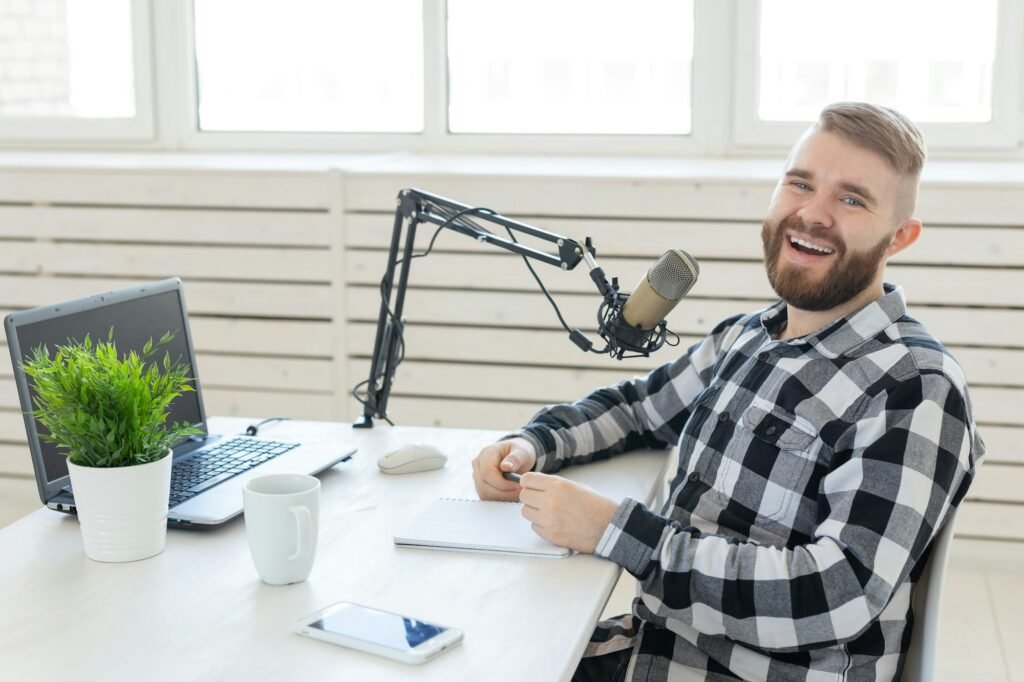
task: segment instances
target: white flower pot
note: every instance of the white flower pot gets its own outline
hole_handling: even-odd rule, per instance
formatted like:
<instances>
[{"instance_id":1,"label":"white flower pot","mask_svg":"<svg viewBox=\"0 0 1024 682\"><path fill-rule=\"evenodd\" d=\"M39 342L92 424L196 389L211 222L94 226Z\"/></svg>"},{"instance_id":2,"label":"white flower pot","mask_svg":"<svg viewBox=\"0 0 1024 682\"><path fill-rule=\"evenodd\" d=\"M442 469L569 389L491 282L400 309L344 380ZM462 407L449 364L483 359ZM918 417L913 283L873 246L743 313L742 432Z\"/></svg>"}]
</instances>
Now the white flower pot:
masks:
<instances>
[{"instance_id":1,"label":"white flower pot","mask_svg":"<svg viewBox=\"0 0 1024 682\"><path fill-rule=\"evenodd\" d=\"M86 555L90 559L105 562L128 562L147 558L162 552L165 546L172 457L169 449L167 456L157 461L135 466L107 468L83 467L67 461Z\"/></svg>"}]
</instances>

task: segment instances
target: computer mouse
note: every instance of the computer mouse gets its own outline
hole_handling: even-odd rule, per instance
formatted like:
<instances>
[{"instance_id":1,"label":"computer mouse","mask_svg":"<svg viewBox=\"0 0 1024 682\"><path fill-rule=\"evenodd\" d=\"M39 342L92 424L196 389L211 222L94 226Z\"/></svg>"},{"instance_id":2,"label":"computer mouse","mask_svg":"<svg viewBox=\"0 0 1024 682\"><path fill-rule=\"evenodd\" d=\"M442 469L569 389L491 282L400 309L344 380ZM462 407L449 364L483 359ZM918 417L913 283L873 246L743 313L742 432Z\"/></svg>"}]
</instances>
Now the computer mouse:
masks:
<instances>
[{"instance_id":1,"label":"computer mouse","mask_svg":"<svg viewBox=\"0 0 1024 682\"><path fill-rule=\"evenodd\" d=\"M400 447L379 457L378 466L383 473L390 474L405 474L431 470L443 467L447 461L447 455L435 446L423 443L412 443Z\"/></svg>"}]
</instances>

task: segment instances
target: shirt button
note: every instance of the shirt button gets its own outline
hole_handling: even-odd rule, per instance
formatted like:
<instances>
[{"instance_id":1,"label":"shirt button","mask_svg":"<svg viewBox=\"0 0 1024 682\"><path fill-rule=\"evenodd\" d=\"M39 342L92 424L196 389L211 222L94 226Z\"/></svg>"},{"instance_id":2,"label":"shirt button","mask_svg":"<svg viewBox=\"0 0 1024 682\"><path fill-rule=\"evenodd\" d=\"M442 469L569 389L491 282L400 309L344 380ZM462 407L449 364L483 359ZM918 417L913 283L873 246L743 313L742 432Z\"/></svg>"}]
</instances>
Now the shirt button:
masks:
<instances>
[{"instance_id":1,"label":"shirt button","mask_svg":"<svg viewBox=\"0 0 1024 682\"><path fill-rule=\"evenodd\" d=\"M700 480L700 476L698 472L691 472L688 477L689 482L695 482L699 480Z\"/></svg>"},{"instance_id":2,"label":"shirt button","mask_svg":"<svg viewBox=\"0 0 1024 682\"><path fill-rule=\"evenodd\" d=\"M766 434L769 435L773 435L776 433L777 429L778 428L774 425L770 425L766 430Z\"/></svg>"},{"instance_id":3,"label":"shirt button","mask_svg":"<svg viewBox=\"0 0 1024 682\"><path fill-rule=\"evenodd\" d=\"M719 422L724 422L728 421L730 417L728 413L727 412L723 412L719 414L718 419Z\"/></svg>"}]
</instances>

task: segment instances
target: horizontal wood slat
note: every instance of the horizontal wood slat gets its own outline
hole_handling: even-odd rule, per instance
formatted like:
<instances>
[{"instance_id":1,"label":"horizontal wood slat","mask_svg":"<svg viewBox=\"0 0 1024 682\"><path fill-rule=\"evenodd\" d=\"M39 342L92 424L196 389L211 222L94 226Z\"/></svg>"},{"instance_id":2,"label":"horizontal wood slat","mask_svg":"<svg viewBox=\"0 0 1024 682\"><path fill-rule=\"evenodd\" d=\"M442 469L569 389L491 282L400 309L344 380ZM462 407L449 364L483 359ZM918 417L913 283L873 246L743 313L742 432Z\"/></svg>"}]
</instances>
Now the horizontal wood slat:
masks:
<instances>
[{"instance_id":1,"label":"horizontal wood slat","mask_svg":"<svg viewBox=\"0 0 1024 682\"><path fill-rule=\"evenodd\" d=\"M25 477L34 476L31 456L27 444L23 443L18 444L4 443L0 442L0 476L14 476Z\"/></svg>"},{"instance_id":2,"label":"horizontal wood slat","mask_svg":"<svg viewBox=\"0 0 1024 682\"><path fill-rule=\"evenodd\" d=\"M983 424L994 424L1024 426L1024 409L1020 406L1024 405L1024 390L1018 388L976 387L969 388L977 421ZM1024 450L1024 442L1019 446Z\"/></svg>"},{"instance_id":3,"label":"horizontal wood slat","mask_svg":"<svg viewBox=\"0 0 1024 682\"><path fill-rule=\"evenodd\" d=\"M911 316L920 321L945 345L966 345L989 346L1022 349L1024 344L1024 309L981 309L970 307L928 307L911 304L908 311Z\"/></svg>"},{"instance_id":4,"label":"horizontal wood slat","mask_svg":"<svg viewBox=\"0 0 1024 682\"><path fill-rule=\"evenodd\" d=\"M571 343L566 332L557 330L468 327L410 324L405 327L406 357L416 359L506 363L528 365L563 365L605 368L612 366L630 367L639 371L652 369L681 355L687 347L701 340L703 336L682 336L678 348L665 347L648 358L636 358L620 362L612 360L607 356L583 352ZM1024 350L973 349L952 347L951 351L960 363L972 384L991 385L1001 384L1024 388ZM376 323L352 322L348 326L348 346L352 355L370 357L375 339ZM590 334L596 349L604 345L599 336Z\"/></svg>"},{"instance_id":5,"label":"horizontal wood slat","mask_svg":"<svg viewBox=\"0 0 1024 682\"><path fill-rule=\"evenodd\" d=\"M760 222L635 220L621 219L579 219L530 216L507 216L519 221L582 243L585 237L592 237L600 261L605 255L656 258L670 248L680 248L699 259L704 258L760 261L763 257ZM934 226L928 225L915 245L894 257L892 263L1024 267L1024 229L964 226ZM350 248L387 248L390 243L393 224L393 214L349 214L346 218L346 245ZM480 244L467 236L446 230L437 236L435 251L494 253L501 248L491 244ZM416 232L417 249L425 249L436 230L436 226L424 224ZM553 251L550 243L517 233L517 240ZM478 221L504 238L503 228Z\"/></svg>"},{"instance_id":6,"label":"horizontal wood slat","mask_svg":"<svg viewBox=\"0 0 1024 682\"><path fill-rule=\"evenodd\" d=\"M193 343L197 353L229 353L259 355L330 358L333 352L331 323L327 321L275 320L206 317L190 313L189 320ZM7 359L7 365L0 357L0 375L9 374L9 357L5 339L0 337L0 355ZM5 315L0 310L0 319Z\"/></svg>"},{"instance_id":7,"label":"horizontal wood slat","mask_svg":"<svg viewBox=\"0 0 1024 682\"><path fill-rule=\"evenodd\" d=\"M567 332L550 330L527 330L414 325L408 325L405 330L406 358L410 360L452 361L514 364L519 365L570 366L646 372L678 356L682 351L678 349L665 348L648 358L634 358L618 361L605 355L583 352L570 341ZM376 325L371 323L351 323L347 326L349 351L352 356L367 357L371 355L375 338ZM696 341L698 337L682 337L680 347L684 348ZM591 336L596 348L602 347L604 343L596 334Z\"/></svg>"},{"instance_id":8,"label":"horizontal wood slat","mask_svg":"<svg viewBox=\"0 0 1024 682\"><path fill-rule=\"evenodd\" d=\"M147 279L160 279L174 276L211 280L290 281L299 282L330 282L328 250L300 248L286 249L274 247L146 245L16 242L0 242L0 272L63 275L141 277Z\"/></svg>"},{"instance_id":9,"label":"horizontal wood slat","mask_svg":"<svg viewBox=\"0 0 1024 682\"><path fill-rule=\"evenodd\" d=\"M974 501L965 501L958 512L956 532L957 536L1019 541L1024 540L1024 504L993 503Z\"/></svg>"},{"instance_id":10,"label":"horizontal wood slat","mask_svg":"<svg viewBox=\"0 0 1024 682\"><path fill-rule=\"evenodd\" d=\"M240 319L205 317L191 315L189 321L194 344L198 353L209 352L224 352L255 355L306 356L330 359L333 353L332 342L332 324L328 321L278 320Z\"/></svg>"},{"instance_id":11,"label":"horizontal wood slat","mask_svg":"<svg viewBox=\"0 0 1024 682\"><path fill-rule=\"evenodd\" d=\"M493 401L441 398L424 398L402 394L397 384L388 408L389 417L398 425L435 426L457 428L481 428L511 431L528 422L538 409L538 404L523 402ZM362 414L362 408L355 400L351 400L349 413L353 415Z\"/></svg>"},{"instance_id":12,"label":"horizontal wood slat","mask_svg":"<svg viewBox=\"0 0 1024 682\"><path fill-rule=\"evenodd\" d=\"M550 329L558 329L558 322L550 305L539 292L508 292L457 290L438 290L410 288L407 294L404 316L411 322L495 326L511 326ZM922 322L947 345L992 345L1011 348L1024 348L1024 334L1015 331L1024 329L1024 310L983 310L964 308L938 308L911 305L908 313ZM668 315L669 327L680 333L705 335L719 322L735 314L754 311L765 306L768 302L734 299L711 300L687 297ZM569 325L587 330L594 328L600 297L595 293L562 293L555 298ZM349 320L376 321L380 305L379 289L371 284L346 287L346 307ZM963 324L966 316L972 323Z\"/></svg>"},{"instance_id":13,"label":"horizontal wood slat","mask_svg":"<svg viewBox=\"0 0 1024 682\"><path fill-rule=\"evenodd\" d=\"M5 373L0 380L0 409L13 410L20 410L20 402L15 382L10 375ZM5 435L0 431L0 440Z\"/></svg>"},{"instance_id":14,"label":"horizontal wood slat","mask_svg":"<svg viewBox=\"0 0 1024 682\"><path fill-rule=\"evenodd\" d=\"M536 283L518 255L509 254L468 254L436 253L414 264L409 281L418 286L534 292L538 290ZM691 291L692 296L734 296L738 294L768 301L772 295L763 267L758 264L720 263L714 268L703 268L699 280ZM349 251L346 255L347 279L350 284L379 285L386 262L386 254L379 252ZM535 268L546 286L552 293L573 292L592 293L597 301L596 289L585 270L566 272L538 263ZM609 275L618 277L624 290L630 290L649 269L651 263L640 259L604 258L601 265Z\"/></svg>"},{"instance_id":15,"label":"horizontal wood slat","mask_svg":"<svg viewBox=\"0 0 1024 682\"><path fill-rule=\"evenodd\" d=\"M533 401L537 407L547 402L565 402L580 398L599 386L611 384L636 376L637 371L626 368L590 369L574 369L559 367L504 367L492 365L421 362L407 360L400 365L395 380L396 391L400 385L403 394L427 397L440 396L458 398L501 399L517 401ZM349 363L349 377L365 378L369 371L369 361L354 360Z\"/></svg>"},{"instance_id":16,"label":"horizontal wood slat","mask_svg":"<svg viewBox=\"0 0 1024 682\"><path fill-rule=\"evenodd\" d=\"M298 419L317 420L332 420L345 419L345 415L337 415L334 406L334 396L330 394L306 392L271 392L264 390L254 390L250 391L215 388L203 389L204 405L208 414L212 416L242 416L256 418L264 418L274 416L281 416Z\"/></svg>"},{"instance_id":17,"label":"horizontal wood slat","mask_svg":"<svg viewBox=\"0 0 1024 682\"><path fill-rule=\"evenodd\" d=\"M398 190L416 186L431 193L448 197L467 205L489 207L505 215L629 216L648 218L676 218L730 220L762 220L776 181L713 182L654 178L595 178L582 182L576 177L540 177L526 174L512 178L504 174L459 176L433 173L403 173L396 175L385 173L353 173L346 176L344 200L346 210L354 212L384 212L393 211Z\"/></svg>"},{"instance_id":18,"label":"horizontal wood slat","mask_svg":"<svg viewBox=\"0 0 1024 682\"><path fill-rule=\"evenodd\" d=\"M408 358L399 368L395 381L394 395L432 397L460 400L491 400L499 398L509 401L532 403L534 411L544 404L577 400L599 386L613 384L647 372L644 368L611 365L584 369L571 369L563 367L532 367L444 362L420 362ZM975 412L990 460L1011 463L1024 458L1024 448L1014 436L1024 431L1024 414L1015 406L1024 403L1024 389L1007 389L976 387L971 389ZM352 383L363 380L369 374L368 360L354 360L349 363L348 374ZM988 427L991 423L1015 426ZM991 427L993 438L987 437Z\"/></svg>"},{"instance_id":19,"label":"horizontal wood slat","mask_svg":"<svg viewBox=\"0 0 1024 682\"><path fill-rule=\"evenodd\" d=\"M976 477L967 492L967 499L980 500L1008 503L1014 503L1019 499L1021 490L1024 490L1024 466L997 463L985 461L979 469Z\"/></svg>"},{"instance_id":20,"label":"horizontal wood slat","mask_svg":"<svg viewBox=\"0 0 1024 682\"><path fill-rule=\"evenodd\" d=\"M97 170L84 168L80 170L48 169L0 169L0 202L51 204L152 206L167 207L204 207L325 210L330 208L334 191L330 174L322 172L202 171L193 169L182 171L157 169Z\"/></svg>"},{"instance_id":21,"label":"horizontal wood slat","mask_svg":"<svg viewBox=\"0 0 1024 682\"><path fill-rule=\"evenodd\" d=\"M21 413L16 409L0 409L0 442L17 443L25 443L26 435L24 419Z\"/></svg>"},{"instance_id":22,"label":"horizontal wood slat","mask_svg":"<svg viewBox=\"0 0 1024 682\"><path fill-rule=\"evenodd\" d=\"M982 425L979 429L980 434L986 446L987 451L986 463L1010 463L1024 466L1024 427L1000 426Z\"/></svg>"},{"instance_id":23,"label":"horizontal wood slat","mask_svg":"<svg viewBox=\"0 0 1024 682\"><path fill-rule=\"evenodd\" d=\"M971 224L979 222L989 225L1021 226L1020 202L1021 192L1019 187L1010 184L1000 187L972 187L951 183L931 183L926 181L922 185L918 197L917 217L927 225L931 223L960 223Z\"/></svg>"},{"instance_id":24,"label":"horizontal wood slat","mask_svg":"<svg viewBox=\"0 0 1024 682\"><path fill-rule=\"evenodd\" d=\"M735 259L761 260L763 254L760 237L760 224L745 222L696 222L610 219L573 219L529 216L521 217L508 216L518 221L582 243L587 236L592 237L599 262L607 255L656 258L670 248L681 248L697 258L726 256ZM346 219L346 244L347 248L380 249L389 248L393 225L393 216L388 214L347 214ZM434 248L438 252L501 253L501 248L492 244L482 244L465 235L446 230L437 235ZM557 253L557 245L516 231L516 239L523 243L548 252ZM438 228L430 223L418 227L415 242L419 251L425 249ZM499 226L478 219L477 223L507 240L507 233Z\"/></svg>"},{"instance_id":25,"label":"horizontal wood slat","mask_svg":"<svg viewBox=\"0 0 1024 682\"><path fill-rule=\"evenodd\" d=\"M560 328L554 310L540 292L509 292L458 290L435 290L410 288L407 293L404 314L409 322L490 326L508 326L554 330ZM717 301L686 299L667 316L671 328L681 333L706 334L718 321L741 310L752 310L763 306L757 302ZM555 300L570 326L586 330L596 328L596 314L601 300L596 291L592 294L573 293L558 294ZM346 288L346 309L350 320L377 322L381 302L379 288L372 286L351 286Z\"/></svg>"},{"instance_id":26,"label":"horizontal wood slat","mask_svg":"<svg viewBox=\"0 0 1024 682\"><path fill-rule=\"evenodd\" d=\"M277 211L231 210L216 211L187 209L169 210L149 208L107 208L36 206L0 206L0 238L18 237L91 242L139 242L173 244L217 244L324 247L329 245L330 218L323 212L302 213Z\"/></svg>"},{"instance_id":27,"label":"horizontal wood slat","mask_svg":"<svg viewBox=\"0 0 1024 682\"><path fill-rule=\"evenodd\" d=\"M197 356L198 371L204 387L256 388L331 392L334 388L331 360L215 355L207 354Z\"/></svg>"},{"instance_id":28,"label":"horizontal wood slat","mask_svg":"<svg viewBox=\"0 0 1024 682\"><path fill-rule=\"evenodd\" d=\"M471 205L488 207L507 215L535 215L605 217L610 216L667 219L701 219L762 222L776 184L778 167L757 180L730 178L726 176L691 178L685 170L665 169L664 175L653 177L650 171L639 172L621 167L602 177L581 178L577 175L537 177L538 169L509 172L479 173L466 168L462 175L445 171L424 172L403 170L351 173L346 176L344 200L347 210L355 212L392 212L398 190L414 186ZM1021 226L1020 187L1011 182L1002 186L962 184L925 180L919 193L917 215L927 225L963 225Z\"/></svg>"},{"instance_id":29,"label":"horizontal wood slat","mask_svg":"<svg viewBox=\"0 0 1024 682\"><path fill-rule=\"evenodd\" d=\"M901 283L907 291L913 291L915 303L975 305L982 301L991 306L1021 305L1020 291L1024 290L1024 270L1002 269L936 268L891 265L887 270L887 279ZM531 291L537 286L519 257L511 254L470 254L436 253L416 264L410 278L418 286ZM775 298L761 263L716 262L702 266L700 277L689 295L700 297L745 298L769 301ZM349 251L346 256L347 277L350 284L379 284L386 262L386 254L381 252ZM594 290L594 284L584 272L563 272L548 267L538 272L551 292L586 292ZM609 275L618 277L624 289L629 290L646 272L650 265L647 261L632 259L604 258L601 265Z\"/></svg>"},{"instance_id":30,"label":"horizontal wood slat","mask_svg":"<svg viewBox=\"0 0 1024 682\"><path fill-rule=\"evenodd\" d=\"M239 356L208 354L199 354L197 358L198 374L204 387L233 387L321 391L329 392L335 388L332 374L333 362L329 360L296 358L273 358L253 356ZM18 408L19 404L17 393L9 362L0 371L0 407Z\"/></svg>"},{"instance_id":31,"label":"horizontal wood slat","mask_svg":"<svg viewBox=\"0 0 1024 682\"><path fill-rule=\"evenodd\" d=\"M189 279L185 284L185 295L189 313L241 316L330 319L332 315L331 289L328 285L280 283L275 284L223 282L210 282ZM79 298L143 283L150 280L135 278L117 279L85 277L56 277L50 276L32 277L0 276L0 307L25 308Z\"/></svg>"},{"instance_id":32,"label":"horizontal wood slat","mask_svg":"<svg viewBox=\"0 0 1024 682\"><path fill-rule=\"evenodd\" d=\"M1024 350L962 348L953 346L948 349L963 368L970 384L999 385L1020 387L1024 385Z\"/></svg>"}]
</instances>

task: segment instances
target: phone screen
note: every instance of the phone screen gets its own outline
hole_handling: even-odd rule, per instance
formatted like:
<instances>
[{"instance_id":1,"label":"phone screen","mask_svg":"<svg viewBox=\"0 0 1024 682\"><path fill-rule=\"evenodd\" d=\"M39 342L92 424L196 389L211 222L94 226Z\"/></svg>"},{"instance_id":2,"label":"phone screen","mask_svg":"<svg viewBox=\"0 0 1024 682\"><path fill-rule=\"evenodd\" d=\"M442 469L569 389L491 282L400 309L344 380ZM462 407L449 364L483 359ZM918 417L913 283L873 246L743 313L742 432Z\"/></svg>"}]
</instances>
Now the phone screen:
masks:
<instances>
[{"instance_id":1,"label":"phone screen","mask_svg":"<svg viewBox=\"0 0 1024 682\"><path fill-rule=\"evenodd\" d=\"M325 612L320 619L310 623L309 627L401 651L408 651L446 631L444 627L390 613L353 604L343 603L334 606Z\"/></svg>"}]
</instances>

